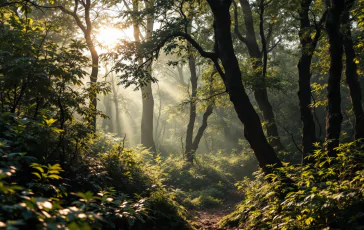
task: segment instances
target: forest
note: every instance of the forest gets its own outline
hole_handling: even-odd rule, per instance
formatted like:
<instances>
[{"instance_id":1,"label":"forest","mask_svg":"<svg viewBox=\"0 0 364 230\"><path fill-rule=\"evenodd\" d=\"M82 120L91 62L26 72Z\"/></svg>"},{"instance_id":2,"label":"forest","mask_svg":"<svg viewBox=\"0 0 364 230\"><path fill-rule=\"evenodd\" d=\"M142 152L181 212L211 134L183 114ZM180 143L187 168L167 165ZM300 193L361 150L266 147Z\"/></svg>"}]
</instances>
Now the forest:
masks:
<instances>
[{"instance_id":1,"label":"forest","mask_svg":"<svg viewBox=\"0 0 364 230\"><path fill-rule=\"evenodd\" d=\"M56 229L83 230L104 229L157 230L184 229L364 229L364 0L0 0L0 229Z\"/></svg>"}]
</instances>

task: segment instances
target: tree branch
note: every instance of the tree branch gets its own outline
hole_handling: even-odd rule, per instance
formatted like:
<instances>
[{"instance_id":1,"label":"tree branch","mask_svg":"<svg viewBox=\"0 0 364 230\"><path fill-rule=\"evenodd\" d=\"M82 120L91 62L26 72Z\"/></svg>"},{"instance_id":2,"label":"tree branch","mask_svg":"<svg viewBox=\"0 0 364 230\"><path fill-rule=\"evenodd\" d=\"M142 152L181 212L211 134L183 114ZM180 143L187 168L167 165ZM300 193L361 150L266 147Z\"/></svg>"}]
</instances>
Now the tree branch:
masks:
<instances>
[{"instance_id":1,"label":"tree branch","mask_svg":"<svg viewBox=\"0 0 364 230\"><path fill-rule=\"evenodd\" d=\"M267 50L267 53L271 52L281 41L281 38L279 38L279 40Z\"/></svg>"},{"instance_id":2,"label":"tree branch","mask_svg":"<svg viewBox=\"0 0 364 230\"><path fill-rule=\"evenodd\" d=\"M321 35L322 25L326 20L328 12L328 10L326 10L322 16L319 22L317 23L315 23L316 33L314 39L312 41L312 46L310 47L316 47L316 46Z\"/></svg>"},{"instance_id":3,"label":"tree branch","mask_svg":"<svg viewBox=\"0 0 364 230\"><path fill-rule=\"evenodd\" d=\"M202 57L208 58L214 61L215 60L218 58L216 53L214 52L208 52L203 49L190 35L183 32L175 32L165 37L162 41L157 48L159 50L163 47L165 43L174 38L181 37L188 41L199 53Z\"/></svg>"},{"instance_id":4,"label":"tree branch","mask_svg":"<svg viewBox=\"0 0 364 230\"><path fill-rule=\"evenodd\" d=\"M237 5L235 1L233 0L234 10L234 32L240 41L247 45L248 42L246 38L240 33L239 29L238 14L237 9Z\"/></svg>"}]
</instances>

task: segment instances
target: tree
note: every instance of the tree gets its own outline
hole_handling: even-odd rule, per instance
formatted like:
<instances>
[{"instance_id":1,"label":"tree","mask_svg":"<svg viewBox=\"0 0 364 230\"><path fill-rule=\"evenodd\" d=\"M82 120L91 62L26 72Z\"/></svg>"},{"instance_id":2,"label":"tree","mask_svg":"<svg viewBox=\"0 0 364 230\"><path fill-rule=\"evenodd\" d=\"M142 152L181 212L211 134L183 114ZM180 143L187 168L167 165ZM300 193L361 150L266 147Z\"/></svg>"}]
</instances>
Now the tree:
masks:
<instances>
[{"instance_id":1,"label":"tree","mask_svg":"<svg viewBox=\"0 0 364 230\"><path fill-rule=\"evenodd\" d=\"M214 106L212 101L209 103L203 115L202 123L198 130L197 135L193 138L194 129L197 113L196 105L197 103L197 90L198 78L196 70L196 62L195 58L193 54L189 53L188 58L189 63L189 67L191 74L190 80L192 88L191 90L192 94L191 93L190 101L189 120L186 132L186 142L185 153L187 162L193 164L194 156L199 144L202 137L207 127L207 121L210 115L212 114ZM210 88L212 87L213 76L216 72L215 70L211 76ZM189 45L189 52L191 48ZM210 89L210 95L212 90Z\"/></svg>"},{"instance_id":2,"label":"tree","mask_svg":"<svg viewBox=\"0 0 364 230\"><path fill-rule=\"evenodd\" d=\"M311 68L312 58L317 45L319 39L321 35L321 26L326 18L326 12L322 17L319 23L315 22L315 26L314 30L310 20L309 14L310 6L313 0L302 0L300 3L299 14L299 18L300 26L299 35L301 47L301 56L299 62L297 66L299 75L299 88L298 95L300 103L300 107L301 117L303 128L302 138L303 152L303 160L305 161L309 158L305 158L313 151L313 144L317 141L316 137L315 128L315 124L313 116L311 109L311 100L312 96L311 91ZM313 32L316 34L312 37Z\"/></svg>"},{"instance_id":3,"label":"tree","mask_svg":"<svg viewBox=\"0 0 364 230\"><path fill-rule=\"evenodd\" d=\"M196 61L195 52L193 52L191 44L187 43L187 49L188 54L187 56L190 73L191 93L190 98L189 121L187 126L186 135L186 141L185 154L187 162L193 164L194 156L204 132L207 127L207 123L208 117L212 114L213 110L213 104L209 104L206 110L203 115L203 119L202 124L198 130L198 131L194 139L193 137L195 123L197 115L197 103L198 81L199 77L197 73L196 66ZM193 17L196 17L195 12L191 12L186 25L187 28L184 30L189 34L191 34L192 30ZM211 77L212 78L214 74L214 72ZM212 79L211 83L212 85Z\"/></svg>"},{"instance_id":4,"label":"tree","mask_svg":"<svg viewBox=\"0 0 364 230\"><path fill-rule=\"evenodd\" d=\"M364 113L362 105L362 96L361 87L358 78L357 64L356 61L357 61L355 52L354 47L351 30L350 14L350 10L355 1L345 0L345 10L343 14L343 19L342 23L344 28L343 39L344 48L346 59L346 82L349 88L351 101L355 117L355 132L354 139L357 140L364 138Z\"/></svg>"},{"instance_id":5,"label":"tree","mask_svg":"<svg viewBox=\"0 0 364 230\"><path fill-rule=\"evenodd\" d=\"M340 133L341 129L341 125L343 118L341 111L341 96L340 85L343 66L343 57L343 37L340 31L341 20L340 19L344 10L345 5L343 0L333 0L331 1L326 1L326 4L328 12L328 17L326 23L326 30L327 30L330 48L329 47L330 61L330 67L328 79L328 85L327 89L328 93L327 97L328 99L328 106L326 122L326 134L327 148L330 156L335 156L336 154L335 148L338 147L339 143Z\"/></svg>"},{"instance_id":6,"label":"tree","mask_svg":"<svg viewBox=\"0 0 364 230\"><path fill-rule=\"evenodd\" d=\"M274 165L274 167L281 167L282 165L273 148L268 142L264 134L259 117L254 108L244 88L241 77L241 72L237 58L233 46L231 31L231 26L230 7L233 1L229 0L217 1L219 0L206 0L212 12L214 19L213 29L215 42L214 45L215 52L211 52L205 51L189 34L179 31L165 31L160 33L164 37L158 42L158 46L154 50L158 53L165 43L176 37L181 37L187 40L199 52L202 57L209 58L214 64L223 81L230 99L240 120L244 125L244 134L255 154L261 167L266 173L270 173L273 169L268 165ZM221 61L222 67L220 66Z\"/></svg>"},{"instance_id":7,"label":"tree","mask_svg":"<svg viewBox=\"0 0 364 230\"><path fill-rule=\"evenodd\" d=\"M141 133L141 144L150 150L151 152L156 153L156 149L153 136L153 130L154 118L153 120L154 112L154 101L151 83L151 81L141 82L142 104L142 110ZM153 33L154 16L152 12L148 12L146 18L146 33L145 38L147 42L150 39ZM141 40L140 37L142 36L140 30L139 24L135 17L133 19L134 39L137 44L140 44ZM154 0L145 0L144 2L146 10L153 11ZM138 14L139 10L139 4L138 0L133 0L133 12ZM151 66L151 62L147 64L147 72L151 75L152 71ZM143 60L139 59L140 66L143 62Z\"/></svg>"},{"instance_id":8,"label":"tree","mask_svg":"<svg viewBox=\"0 0 364 230\"><path fill-rule=\"evenodd\" d=\"M272 105L269 100L268 96L266 80L268 53L267 41L268 39L268 43L271 38L274 22L269 25L268 38L266 38L264 27L265 7L273 1L265 3L265 0L260 0L259 5L260 12L259 13L259 28L260 40L262 45L262 49L259 48L258 41L255 34L254 21L251 6L248 0L240 0L240 4L243 12L246 35L244 38L239 29L237 5L233 0L234 8L234 31L240 41L244 43L247 47L255 77L255 81L253 87L255 99L263 115L263 120L268 123L266 126L267 134L273 147L274 147L278 150L284 150L284 146L281 142L276 123Z\"/></svg>"},{"instance_id":9,"label":"tree","mask_svg":"<svg viewBox=\"0 0 364 230\"><path fill-rule=\"evenodd\" d=\"M92 4L91 0L74 0L73 10L66 9L65 5L57 5L57 7L64 13L71 16L75 21L77 25L83 33L89 50L91 55L92 62L90 80L91 91L90 96L90 108L93 114L90 118L90 122L93 128L94 133L96 130L96 124L97 116L96 112L97 106L97 91L96 87L99 69L99 56L97 51L92 37L93 29L92 21L90 15L92 10L96 3L94 1ZM84 19L84 22L82 22L80 17L78 14L80 10L84 11L83 15ZM79 9L80 4L82 7L82 9ZM58 4L57 2L54 4Z\"/></svg>"}]
</instances>

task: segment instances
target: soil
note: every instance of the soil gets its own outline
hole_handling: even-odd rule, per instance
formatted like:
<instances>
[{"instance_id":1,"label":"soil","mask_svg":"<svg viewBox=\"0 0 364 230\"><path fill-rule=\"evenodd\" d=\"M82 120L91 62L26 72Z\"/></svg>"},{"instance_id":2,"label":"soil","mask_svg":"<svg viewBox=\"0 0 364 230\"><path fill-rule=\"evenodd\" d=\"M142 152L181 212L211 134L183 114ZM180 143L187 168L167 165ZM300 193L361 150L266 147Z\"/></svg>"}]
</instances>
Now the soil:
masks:
<instances>
[{"instance_id":1,"label":"soil","mask_svg":"<svg viewBox=\"0 0 364 230\"><path fill-rule=\"evenodd\" d=\"M214 208L207 209L203 210L191 210L190 212L194 217L195 220L193 225L196 229L203 230L237 230L240 228L233 227L235 228L230 227L230 228L226 227L222 228L219 227L218 223L223 217L232 212L241 199L240 195L237 193L233 193L221 206Z\"/></svg>"}]
</instances>

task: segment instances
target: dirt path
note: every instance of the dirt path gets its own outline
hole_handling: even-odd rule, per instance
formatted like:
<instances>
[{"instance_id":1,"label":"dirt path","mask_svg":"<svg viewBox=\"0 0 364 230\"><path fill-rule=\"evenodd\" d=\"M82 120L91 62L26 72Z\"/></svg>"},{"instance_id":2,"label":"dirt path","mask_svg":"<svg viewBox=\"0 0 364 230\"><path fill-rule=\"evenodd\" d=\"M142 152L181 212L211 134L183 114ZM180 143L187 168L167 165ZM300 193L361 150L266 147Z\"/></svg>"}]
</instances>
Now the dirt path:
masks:
<instances>
[{"instance_id":1,"label":"dirt path","mask_svg":"<svg viewBox=\"0 0 364 230\"><path fill-rule=\"evenodd\" d=\"M196 227L196 229L203 230L238 230L238 228L219 228L218 223L222 218L234 210L235 206L240 200L240 196L237 195L239 194L231 194L233 195L228 197L230 197L230 199L225 201L224 204L218 207L210 209L204 210L197 210L191 211L191 214L196 217L195 218L194 227Z\"/></svg>"}]
</instances>

